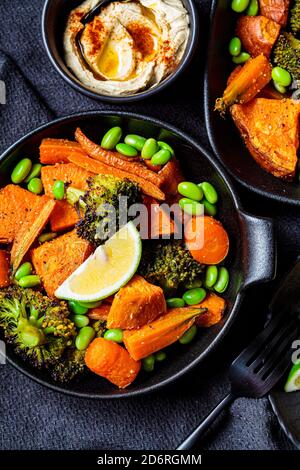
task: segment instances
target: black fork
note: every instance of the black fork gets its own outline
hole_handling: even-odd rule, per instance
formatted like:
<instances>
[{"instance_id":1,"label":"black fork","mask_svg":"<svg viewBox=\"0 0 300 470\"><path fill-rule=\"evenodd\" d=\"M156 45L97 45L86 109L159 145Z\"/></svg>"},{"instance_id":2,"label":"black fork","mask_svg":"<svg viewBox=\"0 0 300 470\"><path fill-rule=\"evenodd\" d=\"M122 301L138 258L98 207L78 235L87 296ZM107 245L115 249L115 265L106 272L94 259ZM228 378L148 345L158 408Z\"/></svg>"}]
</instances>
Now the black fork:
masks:
<instances>
[{"instance_id":1,"label":"black fork","mask_svg":"<svg viewBox=\"0 0 300 470\"><path fill-rule=\"evenodd\" d=\"M291 356L292 352L291 347L292 343L299 335L299 323L300 316L299 312L290 313L285 310L273 317L265 328L237 358L230 367L229 374L231 385L231 391L206 417L194 430L179 446L177 450L189 450L207 430L223 409L232 403L235 399L240 397L261 398L269 392L283 376L291 362Z\"/></svg>"}]
</instances>

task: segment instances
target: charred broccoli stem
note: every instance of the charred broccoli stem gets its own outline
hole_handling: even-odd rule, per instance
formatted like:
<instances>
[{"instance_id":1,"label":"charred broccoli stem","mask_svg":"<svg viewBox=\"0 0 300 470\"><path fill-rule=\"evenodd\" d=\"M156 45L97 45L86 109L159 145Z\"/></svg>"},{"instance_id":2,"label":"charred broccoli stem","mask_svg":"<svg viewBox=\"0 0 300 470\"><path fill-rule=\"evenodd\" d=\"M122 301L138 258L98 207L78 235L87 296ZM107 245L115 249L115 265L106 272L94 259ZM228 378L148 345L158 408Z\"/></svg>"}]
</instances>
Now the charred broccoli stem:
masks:
<instances>
[{"instance_id":1,"label":"charred broccoli stem","mask_svg":"<svg viewBox=\"0 0 300 470\"><path fill-rule=\"evenodd\" d=\"M176 240L174 241L167 241L154 244L150 241L143 244L143 259L139 268L139 273L146 278L149 282L160 286L164 291L167 296L173 295L178 289L193 285L202 277L205 267L194 260L188 250L185 249L181 241Z\"/></svg>"},{"instance_id":2,"label":"charred broccoli stem","mask_svg":"<svg viewBox=\"0 0 300 470\"><path fill-rule=\"evenodd\" d=\"M299 35L300 31L300 0L294 0L293 5L291 9L290 18L290 25L291 29L295 36Z\"/></svg>"},{"instance_id":3,"label":"charred broccoli stem","mask_svg":"<svg viewBox=\"0 0 300 470\"><path fill-rule=\"evenodd\" d=\"M40 369L52 366L58 361L67 347L72 345L73 339L77 333L74 325L68 318L69 312L65 302L55 301L51 300L39 292L34 291L30 289L22 289L17 286L12 286L1 291L0 296L0 326L3 328L6 340L14 347L15 352L32 365ZM35 311L35 315L31 314Z\"/></svg>"},{"instance_id":4,"label":"charred broccoli stem","mask_svg":"<svg viewBox=\"0 0 300 470\"><path fill-rule=\"evenodd\" d=\"M109 175L100 175L89 180L89 188L80 199L81 203L84 208L84 215L78 223L77 228L78 236L87 240L91 243L97 246L102 245L109 238L120 229L122 225L130 220L128 213L129 208L134 204L142 202L142 198L141 191L138 185L126 179L123 180Z\"/></svg>"},{"instance_id":5,"label":"charred broccoli stem","mask_svg":"<svg viewBox=\"0 0 300 470\"><path fill-rule=\"evenodd\" d=\"M292 76L294 80L300 80L300 41L294 37L292 33L283 32L279 37L275 45L273 53L273 62L277 65L287 70Z\"/></svg>"}]
</instances>

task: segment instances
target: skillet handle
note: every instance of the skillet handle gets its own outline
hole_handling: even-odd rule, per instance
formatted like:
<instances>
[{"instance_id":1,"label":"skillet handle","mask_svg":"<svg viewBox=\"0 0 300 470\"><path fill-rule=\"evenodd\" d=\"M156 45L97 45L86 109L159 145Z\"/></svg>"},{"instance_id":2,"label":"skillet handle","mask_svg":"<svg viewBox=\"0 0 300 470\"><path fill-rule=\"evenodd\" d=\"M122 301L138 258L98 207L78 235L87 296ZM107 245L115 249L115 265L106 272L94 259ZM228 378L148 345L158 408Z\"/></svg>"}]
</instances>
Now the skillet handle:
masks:
<instances>
[{"instance_id":1,"label":"skillet handle","mask_svg":"<svg viewBox=\"0 0 300 470\"><path fill-rule=\"evenodd\" d=\"M267 218L253 216L245 212L241 211L240 214L240 218L244 235L243 250L244 272L244 280L243 287L248 287L257 283L270 281L274 279L276 274L277 257L275 236L274 229L274 225L272 220Z\"/></svg>"}]
</instances>

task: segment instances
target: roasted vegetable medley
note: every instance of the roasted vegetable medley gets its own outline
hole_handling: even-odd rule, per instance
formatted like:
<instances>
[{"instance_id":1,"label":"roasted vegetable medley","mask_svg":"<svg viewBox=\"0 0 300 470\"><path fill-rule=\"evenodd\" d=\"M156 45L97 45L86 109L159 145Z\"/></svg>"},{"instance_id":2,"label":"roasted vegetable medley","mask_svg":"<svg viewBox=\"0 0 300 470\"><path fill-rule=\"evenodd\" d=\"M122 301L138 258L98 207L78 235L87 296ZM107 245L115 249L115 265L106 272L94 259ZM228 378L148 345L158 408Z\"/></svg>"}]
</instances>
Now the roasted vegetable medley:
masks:
<instances>
[{"instance_id":1,"label":"roasted vegetable medley","mask_svg":"<svg viewBox=\"0 0 300 470\"><path fill-rule=\"evenodd\" d=\"M300 81L300 0L232 0L231 8L237 15L236 29L228 46L228 53L231 57L234 68L228 79L227 86L222 97L216 100L216 108L223 116L228 109L251 155L262 168L277 177L289 181L299 180L299 166L298 162L299 150Z\"/></svg>"},{"instance_id":2,"label":"roasted vegetable medley","mask_svg":"<svg viewBox=\"0 0 300 470\"><path fill-rule=\"evenodd\" d=\"M215 217L218 210L218 191L210 182L185 181L173 148L166 142L133 134L125 135L120 127L114 127L106 132L99 144L92 141L78 128L75 134L75 141L47 138L40 143L40 162L34 162L26 156L21 156L11 173L11 183L0 189L0 326L7 342L22 359L33 367L47 370L53 381L66 382L83 377L89 371L107 379L121 389L131 384L141 369L149 373L169 360L167 346L177 342L180 348L201 337L201 329L213 326L221 320L227 304L222 296L229 284L229 272L223 264L229 250L229 240L225 229ZM141 210L146 210L144 219L136 216Z\"/></svg>"}]
</instances>

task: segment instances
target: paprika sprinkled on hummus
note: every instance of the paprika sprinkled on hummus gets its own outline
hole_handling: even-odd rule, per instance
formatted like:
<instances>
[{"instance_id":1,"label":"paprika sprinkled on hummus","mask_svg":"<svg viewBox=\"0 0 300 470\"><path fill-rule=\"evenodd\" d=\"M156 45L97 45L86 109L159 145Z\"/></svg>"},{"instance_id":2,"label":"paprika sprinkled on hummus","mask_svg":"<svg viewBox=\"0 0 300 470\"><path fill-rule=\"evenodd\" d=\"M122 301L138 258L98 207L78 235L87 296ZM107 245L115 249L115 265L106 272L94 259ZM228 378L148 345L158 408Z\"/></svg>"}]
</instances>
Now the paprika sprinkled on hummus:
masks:
<instances>
[{"instance_id":1,"label":"paprika sprinkled on hummus","mask_svg":"<svg viewBox=\"0 0 300 470\"><path fill-rule=\"evenodd\" d=\"M131 95L154 86L176 70L183 56L189 36L189 16L181 0L144 0L124 2L114 2L102 8L100 12L91 22L84 26L81 22L81 18L97 4L99 0L87 0L70 13L64 36L65 61L67 65L84 85L97 92L114 96Z\"/></svg>"}]
</instances>

